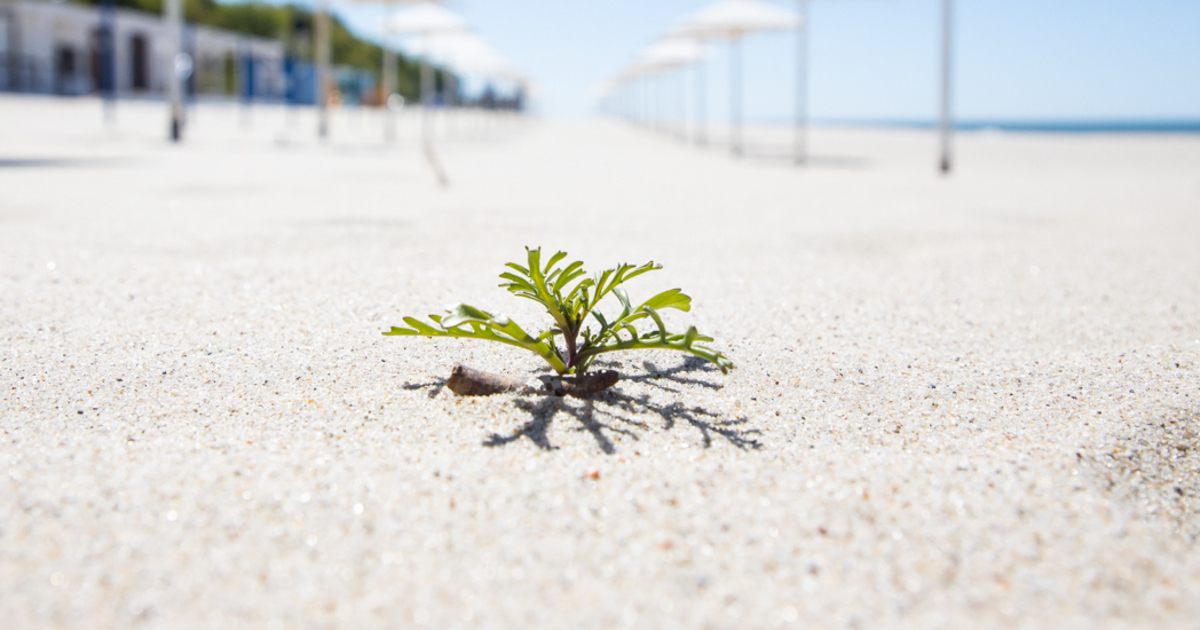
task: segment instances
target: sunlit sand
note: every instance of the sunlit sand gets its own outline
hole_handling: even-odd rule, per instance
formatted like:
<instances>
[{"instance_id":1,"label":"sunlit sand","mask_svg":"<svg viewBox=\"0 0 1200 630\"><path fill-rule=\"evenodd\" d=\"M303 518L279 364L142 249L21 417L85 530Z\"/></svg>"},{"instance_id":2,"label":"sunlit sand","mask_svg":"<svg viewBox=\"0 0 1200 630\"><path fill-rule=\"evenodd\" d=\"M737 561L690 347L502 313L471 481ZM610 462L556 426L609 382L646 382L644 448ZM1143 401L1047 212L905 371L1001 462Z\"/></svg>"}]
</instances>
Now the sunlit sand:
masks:
<instances>
[{"instance_id":1,"label":"sunlit sand","mask_svg":"<svg viewBox=\"0 0 1200 630\"><path fill-rule=\"evenodd\" d=\"M964 134L956 140L957 173L938 176L934 134L911 130L816 128L808 170L789 165L787 130L749 129L746 159L613 121L442 120L437 147L451 184L441 188L416 146L418 114L402 114L396 144L385 145L377 112L336 111L328 143L317 142L312 112L211 104L194 109L184 144L168 145L162 103L119 103L115 126L105 128L98 101L3 97L0 101L0 604L5 627L585 627L1187 627L1199 615L1200 420L1200 136ZM441 385L456 363L508 374L537 374L539 359L508 347L379 335L404 315L434 313L459 300L537 324L537 311L496 286L504 262L523 259L524 245L566 250L594 267L654 259L666 268L630 283L633 298L678 285L694 297L692 312L667 314L674 328L694 324L738 365L730 375L672 353L614 355L623 382L590 402L514 395L460 399Z\"/></svg>"}]
</instances>

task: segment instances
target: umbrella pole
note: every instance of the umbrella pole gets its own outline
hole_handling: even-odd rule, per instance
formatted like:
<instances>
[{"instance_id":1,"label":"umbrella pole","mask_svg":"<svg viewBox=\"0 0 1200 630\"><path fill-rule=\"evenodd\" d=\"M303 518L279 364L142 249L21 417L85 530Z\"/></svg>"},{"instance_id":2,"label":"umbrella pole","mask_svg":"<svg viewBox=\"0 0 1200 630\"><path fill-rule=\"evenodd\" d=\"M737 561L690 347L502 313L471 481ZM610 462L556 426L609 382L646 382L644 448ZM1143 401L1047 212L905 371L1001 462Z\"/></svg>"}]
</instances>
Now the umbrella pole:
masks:
<instances>
[{"instance_id":1,"label":"umbrella pole","mask_svg":"<svg viewBox=\"0 0 1200 630\"><path fill-rule=\"evenodd\" d=\"M730 141L732 154L739 157L743 154L742 139L742 100L740 35L735 33L730 42L731 60L730 58L731 94L731 120Z\"/></svg>"},{"instance_id":2,"label":"umbrella pole","mask_svg":"<svg viewBox=\"0 0 1200 630\"><path fill-rule=\"evenodd\" d=\"M656 77L648 74L643 83L645 95L645 125L648 130L654 131L656 122Z\"/></svg>"},{"instance_id":3,"label":"umbrella pole","mask_svg":"<svg viewBox=\"0 0 1200 630\"><path fill-rule=\"evenodd\" d=\"M681 142L686 142L687 118L686 87L686 68L681 66L675 70L676 78L676 104L677 116L675 134L676 138Z\"/></svg>"},{"instance_id":4,"label":"umbrella pole","mask_svg":"<svg viewBox=\"0 0 1200 630\"><path fill-rule=\"evenodd\" d=\"M653 112L653 106L652 75L646 75L640 80L641 102L641 126L648 130L652 128Z\"/></svg>"},{"instance_id":5,"label":"umbrella pole","mask_svg":"<svg viewBox=\"0 0 1200 630\"><path fill-rule=\"evenodd\" d=\"M797 49L797 69L794 159L795 165L804 165L807 161L807 76L808 54L808 0L798 0Z\"/></svg>"},{"instance_id":6,"label":"umbrella pole","mask_svg":"<svg viewBox=\"0 0 1200 630\"><path fill-rule=\"evenodd\" d=\"M652 98L650 112L651 130L655 132L659 131L661 110L660 108L661 94L661 82L658 74L653 74L651 80L650 94Z\"/></svg>"},{"instance_id":7,"label":"umbrella pole","mask_svg":"<svg viewBox=\"0 0 1200 630\"><path fill-rule=\"evenodd\" d=\"M427 57L423 57L420 66L421 73L422 127L422 147L425 158L434 172L441 186L445 187L449 185L449 181L434 150L432 139L432 116L431 109L434 84L434 78ZM430 47L426 46L427 52Z\"/></svg>"},{"instance_id":8,"label":"umbrella pole","mask_svg":"<svg viewBox=\"0 0 1200 630\"><path fill-rule=\"evenodd\" d=\"M433 82L432 69L427 59L424 56L421 60L420 71L420 98L422 106L422 132L423 142L428 144L430 140L430 127L432 123L431 109L432 103Z\"/></svg>"},{"instance_id":9,"label":"umbrella pole","mask_svg":"<svg viewBox=\"0 0 1200 630\"><path fill-rule=\"evenodd\" d=\"M631 80L629 87L628 105L629 111L629 121L634 127L638 127L641 110L641 101L642 93L640 83L640 78L636 77Z\"/></svg>"},{"instance_id":10,"label":"umbrella pole","mask_svg":"<svg viewBox=\"0 0 1200 630\"><path fill-rule=\"evenodd\" d=\"M657 115L656 118L656 130L664 134L669 134L669 108L665 92L667 85L667 77L665 72L661 71L655 76L656 90L655 94Z\"/></svg>"},{"instance_id":11,"label":"umbrella pole","mask_svg":"<svg viewBox=\"0 0 1200 630\"><path fill-rule=\"evenodd\" d=\"M951 112L951 90L952 0L943 0L942 7L942 40L940 118L940 171L948 174L951 170L951 137L952 133Z\"/></svg>"},{"instance_id":12,"label":"umbrella pole","mask_svg":"<svg viewBox=\"0 0 1200 630\"><path fill-rule=\"evenodd\" d=\"M650 92L647 84L649 80L649 76L642 76L638 82L638 125L645 128L649 128L650 96Z\"/></svg>"},{"instance_id":13,"label":"umbrella pole","mask_svg":"<svg viewBox=\"0 0 1200 630\"><path fill-rule=\"evenodd\" d=\"M448 132L452 135L457 137L460 125L460 111L458 99L459 88L458 83L457 76L451 72L446 75L445 80L447 95L445 101L447 109L447 116Z\"/></svg>"},{"instance_id":14,"label":"umbrella pole","mask_svg":"<svg viewBox=\"0 0 1200 630\"><path fill-rule=\"evenodd\" d=\"M169 49L168 82L167 88L168 92L170 112L170 140L177 142L181 140L183 122L182 79L177 65L182 54L182 0L167 0L164 7L165 18L168 34Z\"/></svg>"},{"instance_id":15,"label":"umbrella pole","mask_svg":"<svg viewBox=\"0 0 1200 630\"><path fill-rule=\"evenodd\" d=\"M328 5L327 0L318 0L314 32L317 61L317 92L316 96L318 109L318 134L321 139L327 138L329 125L328 116L328 85L330 77L330 39Z\"/></svg>"},{"instance_id":16,"label":"umbrella pole","mask_svg":"<svg viewBox=\"0 0 1200 630\"><path fill-rule=\"evenodd\" d=\"M628 120L634 127L638 126L639 118L641 107L641 95L640 82L639 78L635 77L630 81L628 99Z\"/></svg>"},{"instance_id":17,"label":"umbrella pole","mask_svg":"<svg viewBox=\"0 0 1200 630\"><path fill-rule=\"evenodd\" d=\"M100 15L99 47L100 83L99 87L103 97L103 109L105 122L110 126L115 122L116 84L115 47L115 0L102 0L101 4Z\"/></svg>"},{"instance_id":18,"label":"umbrella pole","mask_svg":"<svg viewBox=\"0 0 1200 630\"><path fill-rule=\"evenodd\" d=\"M385 33L382 44L383 61L382 66L382 75L381 105L384 116L384 140L388 143L394 142L396 133L395 118L390 105L391 97L395 90L396 58L395 53L390 48L387 34Z\"/></svg>"},{"instance_id":19,"label":"umbrella pole","mask_svg":"<svg viewBox=\"0 0 1200 630\"><path fill-rule=\"evenodd\" d=\"M705 70L704 59L698 61L695 67L696 90L695 99L695 142L697 146L702 147L707 144L706 131L706 114L705 107L707 94L705 84Z\"/></svg>"}]
</instances>

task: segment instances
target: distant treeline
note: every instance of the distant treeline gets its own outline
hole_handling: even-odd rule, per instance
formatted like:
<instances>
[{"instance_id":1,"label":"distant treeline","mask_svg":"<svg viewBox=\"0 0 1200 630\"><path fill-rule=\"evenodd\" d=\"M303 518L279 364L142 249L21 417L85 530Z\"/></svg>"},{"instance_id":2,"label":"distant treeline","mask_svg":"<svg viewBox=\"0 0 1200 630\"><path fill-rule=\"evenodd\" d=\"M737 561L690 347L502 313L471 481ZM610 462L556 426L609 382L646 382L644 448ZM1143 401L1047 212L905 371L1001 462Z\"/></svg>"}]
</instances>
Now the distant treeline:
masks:
<instances>
[{"instance_id":1,"label":"distant treeline","mask_svg":"<svg viewBox=\"0 0 1200 630\"><path fill-rule=\"evenodd\" d=\"M209 0L183 0L185 20L192 22L261 37L282 40L290 56L311 61L314 54L312 38L314 30L314 15L310 9L293 5L278 6L255 2L224 4ZM332 60L335 65L347 65L374 72L378 78L381 72L382 52L379 46L354 36L335 16L330 15ZM416 62L398 54L397 90L406 100L413 101L419 96L419 70ZM162 13L162 0L115 0L116 6L158 14ZM100 5L102 0L73 0L81 4ZM436 74L438 88L443 84L442 72Z\"/></svg>"}]
</instances>

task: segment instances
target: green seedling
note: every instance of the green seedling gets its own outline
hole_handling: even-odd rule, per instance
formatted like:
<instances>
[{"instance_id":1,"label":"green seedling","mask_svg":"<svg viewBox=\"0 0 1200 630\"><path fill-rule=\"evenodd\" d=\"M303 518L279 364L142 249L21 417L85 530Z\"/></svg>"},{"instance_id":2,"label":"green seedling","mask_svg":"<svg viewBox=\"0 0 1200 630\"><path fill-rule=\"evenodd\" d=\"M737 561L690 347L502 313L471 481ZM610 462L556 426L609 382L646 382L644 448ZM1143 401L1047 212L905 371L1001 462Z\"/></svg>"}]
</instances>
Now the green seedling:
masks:
<instances>
[{"instance_id":1,"label":"green seedling","mask_svg":"<svg viewBox=\"0 0 1200 630\"><path fill-rule=\"evenodd\" d=\"M668 332L659 312L664 309L690 310L691 298L678 289L664 291L634 307L621 285L638 276L663 267L652 262L638 266L622 264L587 278L581 261L560 265L568 255L564 252L555 253L545 264L541 263L541 249L527 249L527 267L512 262L505 265L512 270L501 274L501 286L517 296L532 300L542 305L553 320L552 328L533 336L506 316L492 314L464 303L447 308L445 315L430 315L431 324L411 317L402 318L409 328L393 327L383 335L470 338L494 341L526 349L541 357L560 375L583 376L598 356L606 353L631 350L662 349L686 352L713 363L725 374L734 367L731 361L720 353L702 344L714 341L690 326L682 335ZM622 308L620 314L611 318L603 315L596 307L610 294L618 300ZM636 326L651 323L653 328L643 333Z\"/></svg>"}]
</instances>

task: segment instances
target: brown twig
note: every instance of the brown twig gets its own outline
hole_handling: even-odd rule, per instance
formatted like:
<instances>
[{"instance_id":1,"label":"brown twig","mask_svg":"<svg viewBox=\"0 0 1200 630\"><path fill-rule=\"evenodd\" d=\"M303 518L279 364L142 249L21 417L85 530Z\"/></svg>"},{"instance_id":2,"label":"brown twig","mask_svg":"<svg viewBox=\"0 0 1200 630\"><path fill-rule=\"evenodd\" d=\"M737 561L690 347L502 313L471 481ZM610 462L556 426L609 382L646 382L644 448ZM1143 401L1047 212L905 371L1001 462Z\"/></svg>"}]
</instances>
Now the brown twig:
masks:
<instances>
[{"instance_id":1,"label":"brown twig","mask_svg":"<svg viewBox=\"0 0 1200 630\"><path fill-rule=\"evenodd\" d=\"M611 387L619 381L619 374L614 370L605 370L586 374L582 376L543 376L525 379L476 370L460 364L455 367L446 382L446 386L455 393L464 396L490 395L506 392L564 396L585 398Z\"/></svg>"}]
</instances>

